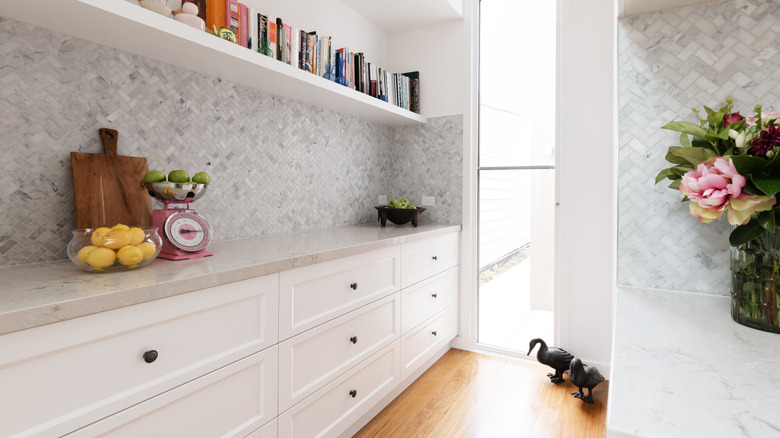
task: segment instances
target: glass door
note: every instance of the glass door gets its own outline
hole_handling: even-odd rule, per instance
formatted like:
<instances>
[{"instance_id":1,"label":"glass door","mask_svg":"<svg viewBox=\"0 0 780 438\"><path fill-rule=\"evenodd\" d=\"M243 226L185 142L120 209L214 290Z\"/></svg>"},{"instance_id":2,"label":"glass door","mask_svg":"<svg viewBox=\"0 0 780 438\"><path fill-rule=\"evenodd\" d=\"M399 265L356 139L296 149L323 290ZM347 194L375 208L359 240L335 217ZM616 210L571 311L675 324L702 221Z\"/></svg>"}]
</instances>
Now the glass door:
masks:
<instances>
[{"instance_id":1,"label":"glass door","mask_svg":"<svg viewBox=\"0 0 780 438\"><path fill-rule=\"evenodd\" d=\"M478 255L479 259L478 324L477 342L482 346L526 355L530 339L539 337L553 343L554 218L556 121L556 1L480 0L480 104L478 180Z\"/></svg>"}]
</instances>

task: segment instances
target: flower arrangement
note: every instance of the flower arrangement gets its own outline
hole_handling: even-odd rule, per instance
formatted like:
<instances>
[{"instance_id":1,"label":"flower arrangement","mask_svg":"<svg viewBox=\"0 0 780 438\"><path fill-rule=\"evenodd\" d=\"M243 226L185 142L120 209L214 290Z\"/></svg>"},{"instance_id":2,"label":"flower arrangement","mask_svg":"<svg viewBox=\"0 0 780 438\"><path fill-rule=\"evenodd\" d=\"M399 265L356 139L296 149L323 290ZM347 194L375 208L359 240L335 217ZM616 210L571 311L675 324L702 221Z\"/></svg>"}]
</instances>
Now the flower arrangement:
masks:
<instances>
[{"instance_id":1,"label":"flower arrangement","mask_svg":"<svg viewBox=\"0 0 780 438\"><path fill-rule=\"evenodd\" d=\"M699 124L682 121L672 121L661 128L680 132L680 146L670 146L665 159L673 165L660 171L656 178L656 184L665 179L671 180L670 188L681 191L684 195L683 202L689 201L690 214L705 224L714 221L725 213L730 224L734 226L729 238L730 244L735 247L759 238L766 232L774 232L776 225L776 196L780 188L780 113L762 113L761 105L754 106L755 116L745 117L733 111L733 100L729 97L725 106L716 111L705 106L706 118L702 120L699 109L692 110L699 118Z\"/></svg>"}]
</instances>

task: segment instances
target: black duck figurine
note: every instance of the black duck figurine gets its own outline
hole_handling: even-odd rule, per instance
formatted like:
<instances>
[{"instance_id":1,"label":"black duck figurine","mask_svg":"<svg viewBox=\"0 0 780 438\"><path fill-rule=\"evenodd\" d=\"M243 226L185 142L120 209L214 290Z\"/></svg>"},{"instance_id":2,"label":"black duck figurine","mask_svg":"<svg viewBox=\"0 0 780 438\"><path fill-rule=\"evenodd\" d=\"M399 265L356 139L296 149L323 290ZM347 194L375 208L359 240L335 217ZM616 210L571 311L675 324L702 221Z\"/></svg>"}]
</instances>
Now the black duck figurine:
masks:
<instances>
[{"instance_id":1,"label":"black duck figurine","mask_svg":"<svg viewBox=\"0 0 780 438\"><path fill-rule=\"evenodd\" d=\"M555 374L549 373L547 375L553 383L559 383L564 381L563 372L569 370L570 363L573 358L571 354L564 350L556 347L548 347L543 339L538 338L530 340L530 346L527 356L534 349L537 344L541 344L537 354L537 358L538 362L551 367L556 370Z\"/></svg>"},{"instance_id":2,"label":"black duck figurine","mask_svg":"<svg viewBox=\"0 0 780 438\"><path fill-rule=\"evenodd\" d=\"M571 360L569 372L570 381L579 388L579 391L571 394L576 398L580 398L583 402L590 403L594 403L592 396L592 389L605 380L597 368L583 364L580 359L575 357ZM588 393L587 397L583 393L583 388L588 388Z\"/></svg>"}]
</instances>

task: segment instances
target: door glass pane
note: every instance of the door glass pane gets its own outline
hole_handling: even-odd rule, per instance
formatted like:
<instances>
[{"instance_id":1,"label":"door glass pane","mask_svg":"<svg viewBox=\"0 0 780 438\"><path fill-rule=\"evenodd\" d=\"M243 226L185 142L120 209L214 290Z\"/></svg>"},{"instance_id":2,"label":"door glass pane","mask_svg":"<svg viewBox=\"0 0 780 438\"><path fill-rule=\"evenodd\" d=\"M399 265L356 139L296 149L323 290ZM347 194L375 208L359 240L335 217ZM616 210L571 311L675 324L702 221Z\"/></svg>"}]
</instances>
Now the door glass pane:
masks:
<instances>
[{"instance_id":1,"label":"door glass pane","mask_svg":"<svg viewBox=\"0 0 780 438\"><path fill-rule=\"evenodd\" d=\"M479 163L481 167L510 166L553 165L555 141L556 31L556 1L506 0L481 0L480 5L480 142Z\"/></svg>"},{"instance_id":2,"label":"door glass pane","mask_svg":"<svg viewBox=\"0 0 780 438\"><path fill-rule=\"evenodd\" d=\"M479 175L479 271L480 278L478 310L478 343L526 353L530 339L539 337L553 342L554 190L554 169L535 169L531 170L480 170Z\"/></svg>"}]
</instances>

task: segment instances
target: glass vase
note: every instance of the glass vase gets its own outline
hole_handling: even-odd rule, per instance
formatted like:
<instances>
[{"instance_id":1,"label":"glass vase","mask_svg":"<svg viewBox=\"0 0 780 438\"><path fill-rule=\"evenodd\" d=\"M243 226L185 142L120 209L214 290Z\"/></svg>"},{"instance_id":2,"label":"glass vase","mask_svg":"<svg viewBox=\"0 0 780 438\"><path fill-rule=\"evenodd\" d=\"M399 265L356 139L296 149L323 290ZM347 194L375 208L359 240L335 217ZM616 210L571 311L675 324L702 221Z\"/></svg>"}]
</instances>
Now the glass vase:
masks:
<instances>
[{"instance_id":1,"label":"glass vase","mask_svg":"<svg viewBox=\"0 0 780 438\"><path fill-rule=\"evenodd\" d=\"M738 323L756 329L780 334L780 323L778 319L780 300L780 228L774 233L765 232L757 239L737 247L731 247L730 252L731 279L732 283L731 294L731 316Z\"/></svg>"}]
</instances>

